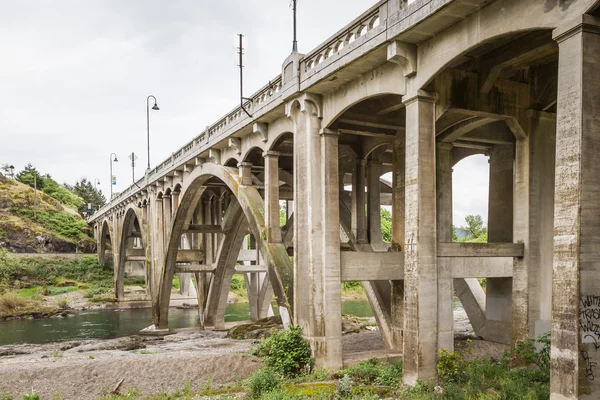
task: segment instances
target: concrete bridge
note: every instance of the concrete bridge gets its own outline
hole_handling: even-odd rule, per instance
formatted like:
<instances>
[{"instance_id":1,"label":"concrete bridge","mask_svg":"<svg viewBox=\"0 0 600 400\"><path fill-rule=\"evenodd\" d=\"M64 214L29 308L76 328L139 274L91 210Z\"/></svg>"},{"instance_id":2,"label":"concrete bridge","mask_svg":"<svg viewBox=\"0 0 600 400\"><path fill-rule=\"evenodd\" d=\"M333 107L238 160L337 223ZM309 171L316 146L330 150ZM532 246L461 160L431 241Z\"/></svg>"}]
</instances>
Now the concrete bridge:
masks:
<instances>
[{"instance_id":1,"label":"concrete bridge","mask_svg":"<svg viewBox=\"0 0 600 400\"><path fill-rule=\"evenodd\" d=\"M554 399L600 397L600 371L595 368L600 359L600 223L600 105L600 15L593 0L382 0L307 54L292 53L282 64L282 71L245 104L252 117L238 107L199 134L90 218L97 236L100 260L114 263L116 298L124 300L123 279L126 266L137 261L145 266L148 299L152 301L154 328L167 329L173 276L179 275L183 292L198 299L204 327L222 327L228 289L235 268L246 275L254 319L267 315L272 292L285 319L301 326L319 365L336 368L342 365L340 282L362 281L387 348L403 355L405 383L435 377L438 349L453 349L453 293L459 297L478 336L508 344L552 330L552 395ZM452 167L474 153L490 156L489 244L452 243ZM383 242L380 227L380 205L391 204L393 215L392 244ZM284 224L279 223L281 201L287 204ZM381 176L392 171L392 183L382 185ZM488 278L484 293L476 278Z\"/></svg>"}]
</instances>

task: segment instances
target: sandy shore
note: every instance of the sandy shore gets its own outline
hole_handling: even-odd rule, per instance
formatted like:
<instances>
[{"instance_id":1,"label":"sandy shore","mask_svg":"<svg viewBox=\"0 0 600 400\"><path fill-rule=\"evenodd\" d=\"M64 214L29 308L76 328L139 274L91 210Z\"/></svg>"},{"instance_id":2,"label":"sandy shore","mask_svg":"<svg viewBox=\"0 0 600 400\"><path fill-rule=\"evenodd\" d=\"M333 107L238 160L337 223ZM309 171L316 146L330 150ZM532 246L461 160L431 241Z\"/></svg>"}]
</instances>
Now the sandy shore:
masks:
<instances>
[{"instance_id":1,"label":"sandy shore","mask_svg":"<svg viewBox=\"0 0 600 400\"><path fill-rule=\"evenodd\" d=\"M122 378L120 392L124 393L128 389L136 389L145 394L171 393L183 389L188 380L193 390L201 390L209 380L214 388L247 377L260 367L258 360L246 354L252 342L224 338L225 332L197 332L181 332L161 339L147 338L124 338L109 340L95 340L37 345L16 345L0 347L0 393L6 392L18 398L24 393L36 392L44 399L51 399L58 394L61 400L70 399L98 399L111 392Z\"/></svg>"}]
</instances>

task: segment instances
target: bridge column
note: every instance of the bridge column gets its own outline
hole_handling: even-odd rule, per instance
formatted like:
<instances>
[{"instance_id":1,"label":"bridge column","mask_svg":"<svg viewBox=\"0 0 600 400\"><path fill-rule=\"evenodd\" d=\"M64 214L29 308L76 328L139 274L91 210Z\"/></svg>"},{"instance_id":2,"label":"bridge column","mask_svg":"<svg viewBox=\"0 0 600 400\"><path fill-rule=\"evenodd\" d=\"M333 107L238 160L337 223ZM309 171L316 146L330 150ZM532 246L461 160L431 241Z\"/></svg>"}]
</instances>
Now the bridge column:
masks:
<instances>
[{"instance_id":1,"label":"bridge column","mask_svg":"<svg viewBox=\"0 0 600 400\"><path fill-rule=\"evenodd\" d=\"M393 141L392 180L392 249L398 251L404 251L405 239L405 157L406 136L404 132L398 132ZM404 280L398 280L396 281L391 281L391 348L397 350L402 350L403 343L404 315ZM403 257L403 254L399 254L398 257Z\"/></svg>"},{"instance_id":2,"label":"bridge column","mask_svg":"<svg viewBox=\"0 0 600 400\"><path fill-rule=\"evenodd\" d=\"M600 341L599 332L600 317L600 164L597 160L600 147L600 97L600 19L585 15L554 30L554 37L559 45L556 154L554 237L554 270L552 288L552 302L551 399L597 399L600 394L600 372L596 366L600 360Z\"/></svg>"},{"instance_id":3,"label":"bridge column","mask_svg":"<svg viewBox=\"0 0 600 400\"><path fill-rule=\"evenodd\" d=\"M264 154L265 172L265 222L267 229L267 241L270 243L278 243L282 242L279 215L279 157L279 152L268 151Z\"/></svg>"},{"instance_id":4,"label":"bridge column","mask_svg":"<svg viewBox=\"0 0 600 400\"><path fill-rule=\"evenodd\" d=\"M367 234L365 212L365 172L366 160L362 159L356 159L356 166L352 181L352 230L357 242L363 244L368 243Z\"/></svg>"},{"instance_id":5,"label":"bridge column","mask_svg":"<svg viewBox=\"0 0 600 400\"><path fill-rule=\"evenodd\" d=\"M435 96L420 90L417 95L406 100L406 189L405 238L406 242L405 259L404 349L403 376L405 384L415 384L418 379L428 379L436 376L438 322L438 286L436 232L435 131Z\"/></svg>"},{"instance_id":6,"label":"bridge column","mask_svg":"<svg viewBox=\"0 0 600 400\"><path fill-rule=\"evenodd\" d=\"M156 198L154 203L155 205L153 214L155 214L153 231L154 241L154 246L152 246L153 252L153 259L152 290L153 322L156 327L165 329L168 328L168 321L163 322L160 318L160 300L165 301L169 301L169 299L160 299L159 297L161 281L165 263L164 226L163 198Z\"/></svg>"},{"instance_id":7,"label":"bridge column","mask_svg":"<svg viewBox=\"0 0 600 400\"><path fill-rule=\"evenodd\" d=\"M436 143L436 177L437 211L437 237L438 243L452 243L453 226L452 199L452 144L448 143ZM438 348L454 351L454 335L453 324L454 320L453 309L453 296L454 292L453 281L450 271L450 264L447 258L441 258L437 260L439 273L438 282L439 297L438 300L438 322L439 326L438 341Z\"/></svg>"},{"instance_id":8,"label":"bridge column","mask_svg":"<svg viewBox=\"0 0 600 400\"><path fill-rule=\"evenodd\" d=\"M142 226L142 232L144 232L144 235L142 239L144 245L145 257L145 291L146 299L150 299L152 295L151 283L152 279L152 267L153 263L152 258L152 249L153 243L150 224L151 218L150 209L149 205L145 203L142 209L142 220L139 222Z\"/></svg>"},{"instance_id":9,"label":"bridge column","mask_svg":"<svg viewBox=\"0 0 600 400\"><path fill-rule=\"evenodd\" d=\"M368 212L368 225L369 241L374 251L386 251L386 248L383 242L381 228L381 211L380 178L382 174L382 163L378 160L372 160L372 159L367 162L367 178Z\"/></svg>"},{"instance_id":10,"label":"bridge column","mask_svg":"<svg viewBox=\"0 0 600 400\"><path fill-rule=\"evenodd\" d=\"M337 135L325 130L320 136L321 125L319 115L320 100L313 96L304 95L289 106L288 114L294 122L294 250L294 316L304 335L310 343L317 365L337 369L342 367L341 321L341 284L339 234L339 213L338 150Z\"/></svg>"},{"instance_id":11,"label":"bridge column","mask_svg":"<svg viewBox=\"0 0 600 400\"><path fill-rule=\"evenodd\" d=\"M513 145L496 145L490 150L489 168L488 236L488 242L513 242L513 183L515 151ZM486 286L486 339L496 342L511 344L512 302L513 278L488 278Z\"/></svg>"}]
</instances>

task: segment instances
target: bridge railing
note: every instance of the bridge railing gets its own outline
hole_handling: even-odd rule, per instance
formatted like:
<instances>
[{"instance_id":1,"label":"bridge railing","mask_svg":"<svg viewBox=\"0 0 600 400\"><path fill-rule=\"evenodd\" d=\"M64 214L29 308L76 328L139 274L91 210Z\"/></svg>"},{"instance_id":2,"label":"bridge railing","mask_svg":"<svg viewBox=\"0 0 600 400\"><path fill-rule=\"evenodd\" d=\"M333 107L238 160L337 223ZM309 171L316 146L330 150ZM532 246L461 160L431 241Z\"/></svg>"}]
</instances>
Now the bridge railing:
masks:
<instances>
[{"instance_id":1,"label":"bridge railing","mask_svg":"<svg viewBox=\"0 0 600 400\"><path fill-rule=\"evenodd\" d=\"M380 30L387 15L387 0L383 0L373 6L353 21L306 55L301 63L301 74L303 80L309 77L323 64L328 64L339 58L353 49L362 40L358 40L364 37L377 27Z\"/></svg>"},{"instance_id":2,"label":"bridge railing","mask_svg":"<svg viewBox=\"0 0 600 400\"><path fill-rule=\"evenodd\" d=\"M146 177L141 179L135 184L114 196L105 206L101 208L88 219L92 220L96 219L96 215L100 215L130 196L141 190L146 184L156 180L156 178L161 176L163 172L190 159L211 147L222 139L223 134L230 130L237 129L238 125L243 122L247 122L251 120L239 105L230 112L227 115L208 127L192 140L176 151L168 158L149 171L147 175L149 181L145 181ZM244 106L248 112L252 113L259 110L273 101L281 97L282 79L281 75L277 75L274 79L270 81L250 97L252 100L245 103Z\"/></svg>"},{"instance_id":3,"label":"bridge railing","mask_svg":"<svg viewBox=\"0 0 600 400\"><path fill-rule=\"evenodd\" d=\"M381 0L345 27L340 30L303 58L300 65L300 72L301 80L305 80L331 63L347 54L369 37L385 29L387 14L387 0ZM203 131L161 163L149 171L144 178L117 195L89 219L93 220L130 196L141 190L144 186L153 182L168 171L205 151L229 135L252 121L240 105ZM251 96L249 101L244 104L244 108L251 114L261 113L275 106L274 102L281 98L282 76L278 75Z\"/></svg>"}]
</instances>

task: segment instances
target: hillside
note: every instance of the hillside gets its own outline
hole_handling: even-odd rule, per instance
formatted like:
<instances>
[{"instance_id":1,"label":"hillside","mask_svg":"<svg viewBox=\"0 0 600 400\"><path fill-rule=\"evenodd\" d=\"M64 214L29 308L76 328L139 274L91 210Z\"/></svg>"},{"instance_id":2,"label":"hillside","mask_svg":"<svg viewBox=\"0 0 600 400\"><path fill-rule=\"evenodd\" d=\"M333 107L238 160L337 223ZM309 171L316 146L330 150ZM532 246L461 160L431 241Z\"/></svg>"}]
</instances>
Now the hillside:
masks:
<instances>
[{"instance_id":1,"label":"hillside","mask_svg":"<svg viewBox=\"0 0 600 400\"><path fill-rule=\"evenodd\" d=\"M38 190L37 195L37 222L34 218L34 189L0 174L0 246L12 251L22 253L45 252L76 252L76 250L84 252L93 252L95 248L95 242L90 235L91 233L87 223L83 220L76 210L63 205L57 200Z\"/></svg>"}]
</instances>

